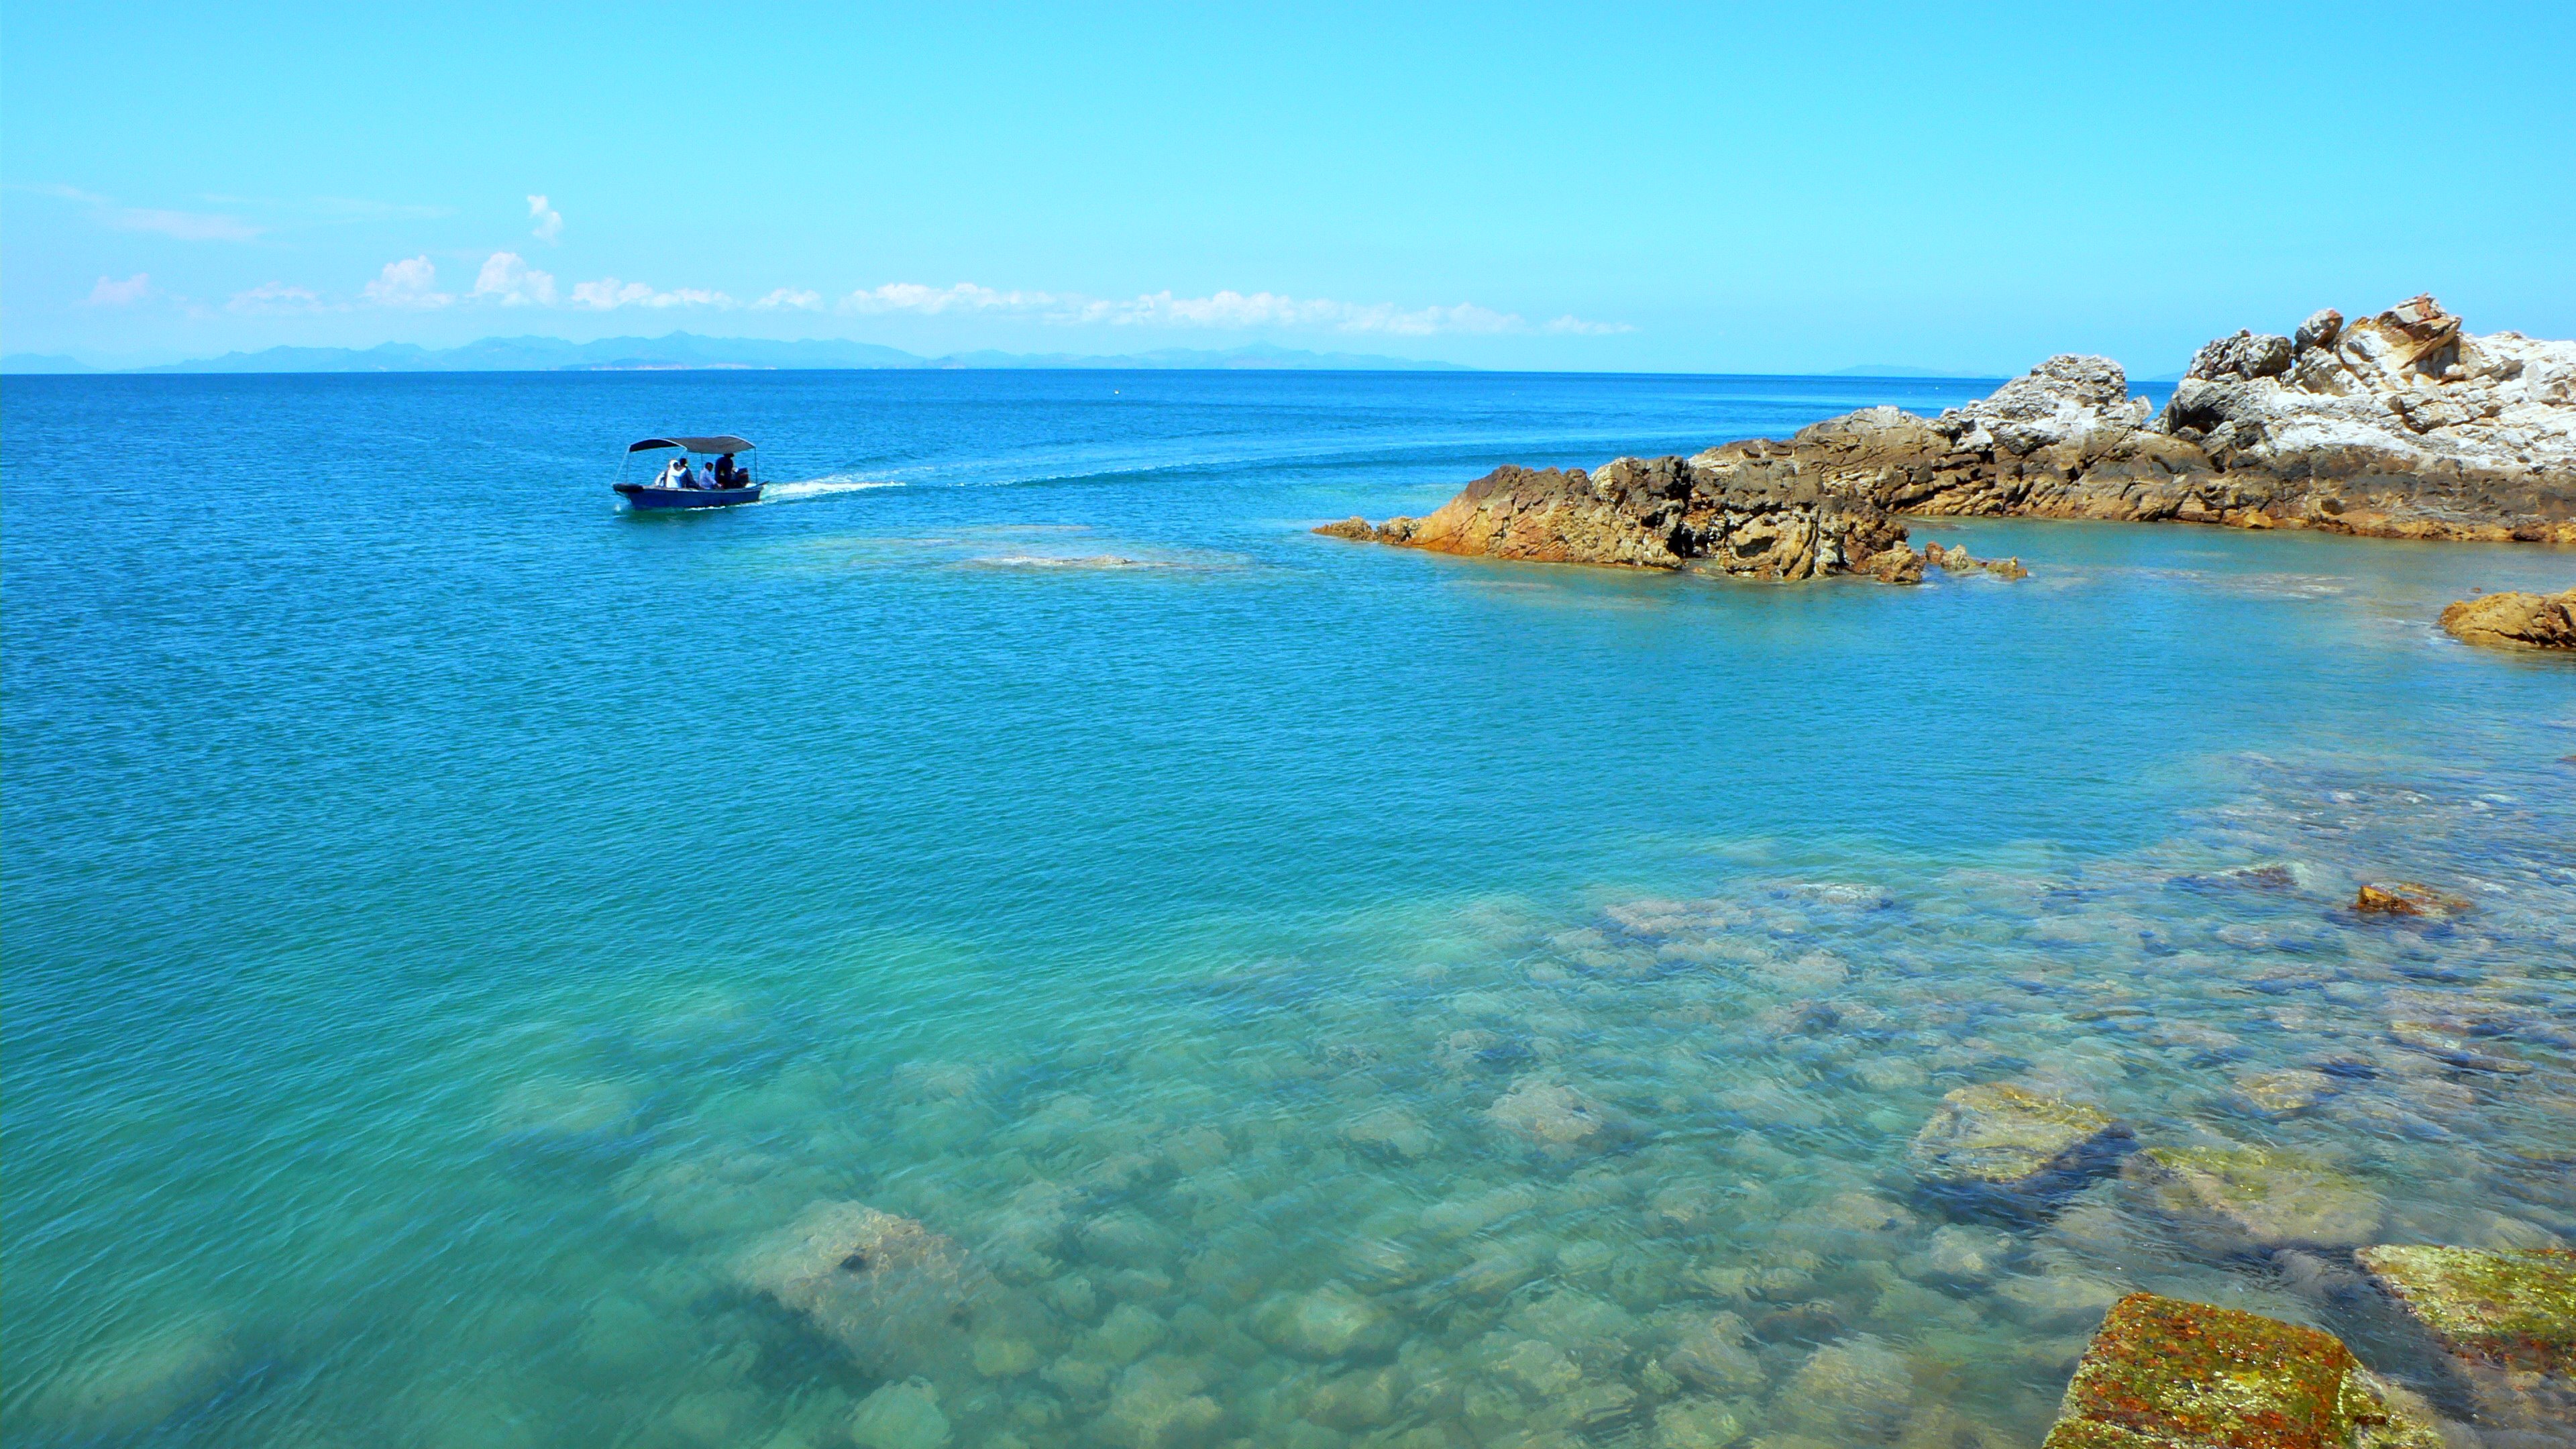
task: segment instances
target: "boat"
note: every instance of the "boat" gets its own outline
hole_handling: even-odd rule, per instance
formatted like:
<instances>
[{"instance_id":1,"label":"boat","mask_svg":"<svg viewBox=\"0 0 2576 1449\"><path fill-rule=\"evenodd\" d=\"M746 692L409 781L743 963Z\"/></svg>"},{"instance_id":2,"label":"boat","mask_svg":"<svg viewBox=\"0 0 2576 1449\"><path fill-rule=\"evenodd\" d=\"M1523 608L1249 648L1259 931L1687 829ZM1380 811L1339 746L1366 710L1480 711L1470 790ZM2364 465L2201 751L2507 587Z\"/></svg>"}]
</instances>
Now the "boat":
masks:
<instances>
[{"instance_id":1,"label":"boat","mask_svg":"<svg viewBox=\"0 0 2576 1449\"><path fill-rule=\"evenodd\" d=\"M721 488L688 488L668 484L670 459L661 459L653 482L638 483L623 480L625 465L635 454L677 450L677 462L734 455L743 457L745 472L754 471L751 460L756 454L756 445L736 435L651 437L632 443L625 451L614 491L625 498L631 508L642 510L676 510L716 508L758 502L765 486L755 478L740 486Z\"/></svg>"}]
</instances>

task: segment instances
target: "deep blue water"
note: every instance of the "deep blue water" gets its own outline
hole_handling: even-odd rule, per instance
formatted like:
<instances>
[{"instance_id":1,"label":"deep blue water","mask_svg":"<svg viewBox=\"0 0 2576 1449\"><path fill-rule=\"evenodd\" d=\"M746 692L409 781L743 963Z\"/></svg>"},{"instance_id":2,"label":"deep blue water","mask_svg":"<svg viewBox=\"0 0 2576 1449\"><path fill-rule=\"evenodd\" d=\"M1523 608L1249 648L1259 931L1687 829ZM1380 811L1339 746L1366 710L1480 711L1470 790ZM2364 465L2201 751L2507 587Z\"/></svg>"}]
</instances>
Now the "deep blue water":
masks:
<instances>
[{"instance_id":1,"label":"deep blue water","mask_svg":"<svg viewBox=\"0 0 2576 1449\"><path fill-rule=\"evenodd\" d=\"M1984 1243L1980 1272L1922 1267L1970 1231L1910 1195L1905 1146L1947 1089L2006 1077L2080 1089L2158 1140L2279 1147L2369 1202L2373 1238L2507 1243L2576 1236L2576 1197L2547 1165L2575 1150L2576 668L2453 644L2431 619L2472 588L2566 587L2564 550L1983 520L1914 531L2026 562L2030 580L1782 586L1448 559L1312 537L1323 519L1426 512L1490 466L1689 450L1883 401L1934 411L1983 385L1796 378L969 372L8 379L2 485L5 1269L0 1404L12 1443L973 1445L1497 1449L1553 1434L1666 1448L1891 1438L1948 1414L2001 1442L2035 1442L2106 1292L2144 1285L2330 1322L2334 1307L2220 1254L2123 1183ZM745 1266L809 1204L858 1201L921 1221L970 1266L964 1308L858 1341ZM623 441L672 429L759 438L774 501L710 516L631 516L608 490ZM1493 1104L1562 1085L1617 1111L1620 1140L1534 1147ZM2369 879L2425 879L2477 901L2460 922L2388 925L2342 909ZM2289 1114L2248 1113L2243 1079L2333 1059L2337 1089ZM1751 1369L1697 1381L1664 1366L1729 1312ZM2520 1068L2469 1069L2406 1044L2427 1020ZM1367 1326L1332 1352L1285 1326L1301 1303Z\"/></svg>"}]
</instances>

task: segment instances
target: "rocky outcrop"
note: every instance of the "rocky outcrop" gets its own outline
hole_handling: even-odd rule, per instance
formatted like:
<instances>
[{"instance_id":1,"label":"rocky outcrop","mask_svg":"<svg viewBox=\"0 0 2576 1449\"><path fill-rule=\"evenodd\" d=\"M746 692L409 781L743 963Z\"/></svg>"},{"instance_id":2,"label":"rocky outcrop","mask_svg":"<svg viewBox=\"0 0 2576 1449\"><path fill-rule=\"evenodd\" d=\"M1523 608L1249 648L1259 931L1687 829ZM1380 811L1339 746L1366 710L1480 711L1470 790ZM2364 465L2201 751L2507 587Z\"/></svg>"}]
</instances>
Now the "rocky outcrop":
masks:
<instances>
[{"instance_id":1,"label":"rocky outcrop","mask_svg":"<svg viewBox=\"0 0 2576 1449\"><path fill-rule=\"evenodd\" d=\"M2028 571L2015 556L1999 560L1980 560L1973 557L1962 545L1951 545L1946 548L1938 542L1928 542L1923 548L1923 558L1926 566L1939 568L1949 573L1966 574L1982 571L2008 581L2028 578Z\"/></svg>"},{"instance_id":2,"label":"rocky outcrop","mask_svg":"<svg viewBox=\"0 0 2576 1449\"><path fill-rule=\"evenodd\" d=\"M1804 428L1786 441L1751 438L1687 458L1618 459L1595 472L1498 468L1426 518L1328 524L1317 532L1460 554L1717 571L1779 580L1861 572L1900 582L1919 578L1924 559L1907 548L1900 515L1979 515L2205 523L2390 537L2576 543L2576 342L2535 341L2511 332L2474 336L2427 295L2347 326L2338 312L2317 312L2288 337L2243 332L2204 345L2161 415L2129 391L2122 367L2106 357L2061 354L1980 400L1927 419L1890 406L1865 409Z\"/></svg>"},{"instance_id":3,"label":"rocky outcrop","mask_svg":"<svg viewBox=\"0 0 2576 1449\"><path fill-rule=\"evenodd\" d=\"M1616 459L1594 471L1503 467L1474 482L1442 508L1421 520L1398 517L1375 529L1356 518L1317 531L1449 553L1536 561L1625 565L1669 569L1696 567L1747 577L1795 580L1835 573L1871 572L1878 557L1903 548L1905 529L1868 497L1844 492L1805 474L1793 457L1744 454L1734 445L1693 458ZM1876 566L1891 574L1903 573L1908 565L1892 559Z\"/></svg>"},{"instance_id":4,"label":"rocky outcrop","mask_svg":"<svg viewBox=\"0 0 2576 1449\"><path fill-rule=\"evenodd\" d=\"M2421 1400L2372 1376L2335 1335L2246 1312L2140 1293L2114 1304L2078 1365L2044 1449L2439 1449L2446 1441Z\"/></svg>"},{"instance_id":5,"label":"rocky outcrop","mask_svg":"<svg viewBox=\"0 0 2576 1449\"><path fill-rule=\"evenodd\" d=\"M2516 648L2576 649L2576 588L2553 595L2512 592L2485 595L2449 604L2439 617L2440 626L2463 641L2474 644Z\"/></svg>"}]
</instances>

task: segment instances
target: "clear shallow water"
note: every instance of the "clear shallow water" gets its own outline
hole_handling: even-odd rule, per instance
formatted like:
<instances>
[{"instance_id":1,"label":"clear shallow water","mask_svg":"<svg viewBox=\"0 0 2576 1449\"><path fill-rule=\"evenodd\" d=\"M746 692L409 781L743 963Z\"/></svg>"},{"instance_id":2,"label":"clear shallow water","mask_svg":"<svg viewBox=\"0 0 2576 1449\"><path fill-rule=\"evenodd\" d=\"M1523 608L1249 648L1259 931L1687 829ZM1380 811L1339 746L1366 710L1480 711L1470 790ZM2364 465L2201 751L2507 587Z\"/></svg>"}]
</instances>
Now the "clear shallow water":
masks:
<instances>
[{"instance_id":1,"label":"clear shallow water","mask_svg":"<svg viewBox=\"0 0 2576 1449\"><path fill-rule=\"evenodd\" d=\"M1010 1446L1385 1445L2035 1442L2108 1293L2144 1286L2339 1326L2329 1255L2229 1256L2113 1180L2041 1223L1956 1224L1914 1193L1904 1149L1947 1089L2002 1078L2078 1091L2166 1145L2225 1138L2309 1153L2389 1239L2498 1243L2575 1238L2576 669L2454 646L2429 621L2469 588L2564 587L2576 559L2543 550L2028 522L1917 527L2032 566L2031 580L1782 588L1442 559L1309 537L1322 518L1426 511L1492 464L1683 450L1887 400L1931 410L1977 387L1845 380L1036 374L9 380L5 497L5 1316L0 1405L12 1443L796 1445L863 1442ZM955 1293L856 1330L761 1292L760 1247L813 1203L857 1201L945 1234ZM701 519L625 516L605 489L618 438L719 425L769 440L780 501ZM2426 879L2477 900L2458 922L2387 925L2343 912L2359 879ZM2323 1062L2332 1089L2278 1120L2249 1112L2240 1079ZM1611 1126L1555 1148L1514 1128L1561 1087Z\"/></svg>"}]
</instances>

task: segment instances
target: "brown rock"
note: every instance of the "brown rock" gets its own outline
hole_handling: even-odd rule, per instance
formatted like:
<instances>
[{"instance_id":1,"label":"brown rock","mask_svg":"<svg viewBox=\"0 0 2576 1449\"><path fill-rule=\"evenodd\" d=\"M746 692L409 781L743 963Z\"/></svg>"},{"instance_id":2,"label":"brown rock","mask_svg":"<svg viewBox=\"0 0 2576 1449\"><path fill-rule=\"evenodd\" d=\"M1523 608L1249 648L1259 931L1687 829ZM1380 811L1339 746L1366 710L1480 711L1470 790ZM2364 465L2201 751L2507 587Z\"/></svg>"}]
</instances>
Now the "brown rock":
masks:
<instances>
[{"instance_id":1,"label":"brown rock","mask_svg":"<svg viewBox=\"0 0 2576 1449\"><path fill-rule=\"evenodd\" d=\"M2498 647L2556 649L2576 648L2576 588L2553 595L2512 592L2488 594L2450 604L2439 617L2440 626L2465 642Z\"/></svg>"},{"instance_id":2,"label":"brown rock","mask_svg":"<svg viewBox=\"0 0 2576 1449\"><path fill-rule=\"evenodd\" d=\"M2472 904L2464 899L2447 895L2418 882L2363 883L2358 889L2352 908L2359 913L2443 919L2472 909Z\"/></svg>"}]
</instances>

